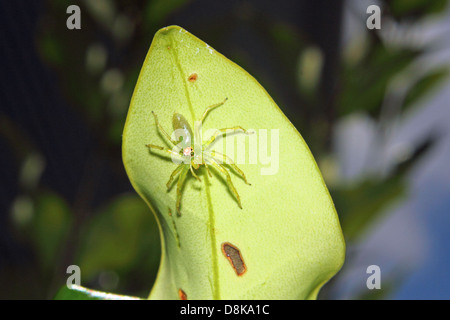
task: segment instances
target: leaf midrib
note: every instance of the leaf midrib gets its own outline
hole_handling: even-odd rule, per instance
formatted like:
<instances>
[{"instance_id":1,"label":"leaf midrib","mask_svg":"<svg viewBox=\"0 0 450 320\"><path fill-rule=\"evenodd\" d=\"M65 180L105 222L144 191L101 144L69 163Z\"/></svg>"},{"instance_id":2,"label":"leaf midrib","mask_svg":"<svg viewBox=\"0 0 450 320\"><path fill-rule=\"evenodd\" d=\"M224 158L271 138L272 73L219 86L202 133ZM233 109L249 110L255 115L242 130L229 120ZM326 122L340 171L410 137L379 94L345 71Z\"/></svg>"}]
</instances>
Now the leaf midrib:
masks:
<instances>
[{"instance_id":1,"label":"leaf midrib","mask_svg":"<svg viewBox=\"0 0 450 320\"><path fill-rule=\"evenodd\" d=\"M218 255L216 247L215 224L215 217L213 208L211 195L209 185L209 180L207 176L208 175L204 175L205 179L204 180L208 211L208 222L207 227L209 228L211 247L212 266L213 276L213 287L212 289L213 299L220 300L219 280L218 263ZM171 36L169 35L171 52L178 70L180 74L181 79L183 80L185 75L181 66L179 62L178 56L176 50L174 46L174 42ZM186 81L182 81L185 93L192 119L192 124L196 119L195 114L190 97L190 96Z\"/></svg>"}]
</instances>

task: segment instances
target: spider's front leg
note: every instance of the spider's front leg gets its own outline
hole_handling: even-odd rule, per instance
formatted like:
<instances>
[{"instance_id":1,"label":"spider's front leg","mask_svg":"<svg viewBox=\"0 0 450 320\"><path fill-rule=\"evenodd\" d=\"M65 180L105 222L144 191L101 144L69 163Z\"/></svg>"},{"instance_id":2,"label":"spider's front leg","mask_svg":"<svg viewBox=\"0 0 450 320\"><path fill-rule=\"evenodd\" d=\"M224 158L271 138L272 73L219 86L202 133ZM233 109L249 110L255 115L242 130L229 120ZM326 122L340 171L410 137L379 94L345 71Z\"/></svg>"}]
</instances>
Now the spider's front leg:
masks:
<instances>
[{"instance_id":1,"label":"spider's front leg","mask_svg":"<svg viewBox=\"0 0 450 320\"><path fill-rule=\"evenodd\" d=\"M152 111L152 113L155 119L155 123L160 132L164 135L173 146L176 146L178 142L174 141L171 137L163 128L159 123L157 115Z\"/></svg>"},{"instance_id":2,"label":"spider's front leg","mask_svg":"<svg viewBox=\"0 0 450 320\"><path fill-rule=\"evenodd\" d=\"M203 122L209 112L218 107L222 106L228 99L229 98L225 98L224 101L221 102L210 106L206 108L200 120L200 122Z\"/></svg>"},{"instance_id":3,"label":"spider's front leg","mask_svg":"<svg viewBox=\"0 0 450 320\"><path fill-rule=\"evenodd\" d=\"M149 144L147 144L146 147L163 151L170 154L172 157L172 159L176 159L178 163L183 162L185 161L183 157L178 153L166 147L162 147L157 145Z\"/></svg>"}]
</instances>

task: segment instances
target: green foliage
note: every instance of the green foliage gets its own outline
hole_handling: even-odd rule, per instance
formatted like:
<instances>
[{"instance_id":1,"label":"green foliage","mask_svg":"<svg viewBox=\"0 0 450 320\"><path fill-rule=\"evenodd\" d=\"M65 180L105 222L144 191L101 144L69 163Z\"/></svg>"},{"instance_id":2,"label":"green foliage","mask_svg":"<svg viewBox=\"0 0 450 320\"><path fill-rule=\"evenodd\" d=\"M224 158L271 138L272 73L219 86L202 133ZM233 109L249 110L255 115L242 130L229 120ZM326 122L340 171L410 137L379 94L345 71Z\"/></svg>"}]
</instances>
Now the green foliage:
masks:
<instances>
[{"instance_id":1,"label":"green foliage","mask_svg":"<svg viewBox=\"0 0 450 320\"><path fill-rule=\"evenodd\" d=\"M155 221L144 202L134 195L127 194L118 197L105 207L95 214L91 221L87 223L87 229L83 231L83 237L77 262L82 272L84 282L91 282L98 274L99 270L113 270L122 276L132 272L137 276L147 273L155 276L159 263L160 250L159 231Z\"/></svg>"},{"instance_id":2,"label":"green foliage","mask_svg":"<svg viewBox=\"0 0 450 320\"><path fill-rule=\"evenodd\" d=\"M35 205L33 219L31 223L32 228L31 233L31 238L39 257L43 269L50 271L57 262L57 258L60 254L71 226L73 217L70 208L64 200L57 195L52 193L44 193L38 196Z\"/></svg>"},{"instance_id":3,"label":"green foliage","mask_svg":"<svg viewBox=\"0 0 450 320\"><path fill-rule=\"evenodd\" d=\"M403 107L405 110L429 96L443 81L447 79L448 75L448 69L444 69L441 67L436 70L429 71L429 72L415 82L408 92L404 100Z\"/></svg>"},{"instance_id":4,"label":"green foliage","mask_svg":"<svg viewBox=\"0 0 450 320\"><path fill-rule=\"evenodd\" d=\"M136 300L140 298L135 297L119 295L103 292L93 290L78 286L63 286L57 293L54 298L54 300Z\"/></svg>"},{"instance_id":5,"label":"green foliage","mask_svg":"<svg viewBox=\"0 0 450 320\"><path fill-rule=\"evenodd\" d=\"M340 99L338 103L340 115L346 115L359 110L363 110L372 114L378 116L388 85L393 81L394 77L403 71L419 56L420 52L416 50L395 50L389 49L380 44L373 44L367 55L356 64L348 64L342 74L343 78Z\"/></svg>"},{"instance_id":6,"label":"green foliage","mask_svg":"<svg viewBox=\"0 0 450 320\"><path fill-rule=\"evenodd\" d=\"M364 34L364 44L353 50L351 58L339 57L336 50L330 55L320 44L320 37L308 33L293 22L281 19L274 13L265 11L255 2L248 1L213 15L203 13L195 15L187 9L196 1L82 1L82 32L70 32L65 27L65 11L71 1L49 1L45 3L38 26L36 45L42 58L56 75L63 96L86 127L96 147L86 158L108 159L108 173L123 181L127 179L120 156L121 136L130 99L151 38L160 27L185 16L188 11L189 30L200 36L255 76L278 103L295 127L301 131L319 164L333 157L330 141L334 126L344 117L356 112L369 114L380 127L378 135L384 134L380 117L387 90L395 79L403 78L402 87L409 88L396 116L400 120L416 108L424 107L430 95L449 74L445 67L433 69L418 77L403 76L432 46L390 47L373 30ZM0 138L11 147L7 155L17 163L18 197L11 200L11 232L16 242L31 252L33 257L18 269L10 267L0 274L3 297L8 298L51 298L68 277L65 271L69 264L82 264L82 284L90 287L145 297L154 283L161 253L156 221L150 211L137 195L118 193L97 203L90 197L79 197L70 202L59 190L53 190L39 180L47 164L33 138L27 136L21 127L5 115L2 110L0 114ZM413 146L416 152L389 174L375 178L365 176L350 185L341 182L331 166L321 168L334 200L347 242L351 247L363 239L374 221L389 213L388 208L409 195L406 179L412 167L426 154L437 137L431 137L425 146ZM412 26L443 11L448 3L444 0L382 0L384 18ZM310 62L305 56L317 61L321 56L325 66L338 59L338 70L316 68L314 77L305 77L304 65ZM242 196L244 209L256 186L248 187L233 177ZM160 159L161 166L166 168L154 184L162 188L172 168L170 161ZM226 188L215 176L211 182L230 204L236 206ZM200 109L223 99L225 88L211 101L201 101L196 107ZM403 279L394 273L392 284L383 293L385 298ZM116 275L116 287L101 281L105 273ZM215 125L223 115L217 109L205 123ZM92 174L79 189L94 192ZM238 41L241 30L246 32L243 37L250 40L246 49ZM332 93L323 89L323 83L331 79L335 86ZM62 289L57 298L74 298ZM144 126L153 131L153 121L150 116ZM161 113L161 120L169 121L172 115ZM231 119L230 124L244 124L241 119ZM353 257L350 249L346 262L351 263ZM248 179L254 184L254 173L249 172ZM179 218L174 217L175 224L183 220L187 214ZM173 220L167 220L166 229L173 225ZM75 297L82 298L86 294L77 292ZM152 155L147 153L144 158L149 162ZM268 197L268 193L259 193L258 197ZM258 49L256 54L251 52L252 45ZM173 198L164 200L173 205ZM164 127L171 129L168 121Z\"/></svg>"},{"instance_id":7,"label":"green foliage","mask_svg":"<svg viewBox=\"0 0 450 320\"><path fill-rule=\"evenodd\" d=\"M421 0L385 0L388 6L389 11L395 18L400 19L409 19L413 20L423 18L433 14L440 13L446 9L448 2L447 0L437 0L433 1Z\"/></svg>"}]
</instances>

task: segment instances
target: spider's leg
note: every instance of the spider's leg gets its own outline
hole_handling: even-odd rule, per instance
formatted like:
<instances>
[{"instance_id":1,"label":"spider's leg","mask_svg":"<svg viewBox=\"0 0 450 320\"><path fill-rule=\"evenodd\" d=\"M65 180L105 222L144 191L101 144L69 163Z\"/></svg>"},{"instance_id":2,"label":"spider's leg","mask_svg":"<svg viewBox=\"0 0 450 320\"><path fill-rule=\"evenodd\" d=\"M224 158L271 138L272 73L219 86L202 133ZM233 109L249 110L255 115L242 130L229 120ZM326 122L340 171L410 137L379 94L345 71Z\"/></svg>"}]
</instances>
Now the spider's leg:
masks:
<instances>
[{"instance_id":1,"label":"spider's leg","mask_svg":"<svg viewBox=\"0 0 450 320\"><path fill-rule=\"evenodd\" d=\"M155 145L151 144L149 144L145 145L149 148L151 148L161 150L168 153L173 157L180 161L180 162L184 162L185 160L181 155L168 148Z\"/></svg>"},{"instance_id":2,"label":"spider's leg","mask_svg":"<svg viewBox=\"0 0 450 320\"><path fill-rule=\"evenodd\" d=\"M252 134L255 132L248 132L247 130L240 126L235 126L237 127L228 128L218 129L203 146L203 150L205 150L210 144L214 142L216 138L222 135L229 133L234 133L240 131L241 131L246 134Z\"/></svg>"},{"instance_id":3,"label":"spider's leg","mask_svg":"<svg viewBox=\"0 0 450 320\"><path fill-rule=\"evenodd\" d=\"M201 182L201 180L196 174L194 170L192 165L190 165L190 170L192 174L197 180Z\"/></svg>"},{"instance_id":4,"label":"spider's leg","mask_svg":"<svg viewBox=\"0 0 450 320\"><path fill-rule=\"evenodd\" d=\"M202 122L203 122L209 112L214 109L218 107L223 105L228 99L229 98L225 98L224 101L221 102L217 104L212 105L206 108L206 110L204 111L203 115L200 120Z\"/></svg>"},{"instance_id":5,"label":"spider's leg","mask_svg":"<svg viewBox=\"0 0 450 320\"><path fill-rule=\"evenodd\" d=\"M181 199L182 188L187 175L187 173L189 170L188 166L186 165L185 165L180 173L177 185L177 195L176 208L178 215L181 215L180 209Z\"/></svg>"},{"instance_id":6,"label":"spider's leg","mask_svg":"<svg viewBox=\"0 0 450 320\"><path fill-rule=\"evenodd\" d=\"M204 164L206 169L209 176L212 177L212 175L209 169L209 167L207 163L206 164L206 160Z\"/></svg>"},{"instance_id":7,"label":"spider's leg","mask_svg":"<svg viewBox=\"0 0 450 320\"><path fill-rule=\"evenodd\" d=\"M167 187L167 189L169 189L171 184L176 176L181 170L185 164L183 163L181 163L172 173L169 179L169 180L166 185Z\"/></svg>"},{"instance_id":8,"label":"spider's leg","mask_svg":"<svg viewBox=\"0 0 450 320\"><path fill-rule=\"evenodd\" d=\"M175 146L179 143L171 139L171 137L163 128L159 123L158 119L156 114L152 111L153 117L154 115L156 125L160 131L170 142L173 146Z\"/></svg>"},{"instance_id":9,"label":"spider's leg","mask_svg":"<svg viewBox=\"0 0 450 320\"><path fill-rule=\"evenodd\" d=\"M226 178L227 184L233 194L236 198L238 203L238 205L242 210L241 200L240 202L240 197L234 186L232 182L231 177L229 173L224 166L218 163L211 157L207 157L207 161L209 161L213 167L214 167L227 177Z\"/></svg>"},{"instance_id":10,"label":"spider's leg","mask_svg":"<svg viewBox=\"0 0 450 320\"><path fill-rule=\"evenodd\" d=\"M221 153L214 150L212 151L211 152L211 157L220 163L225 163L231 166L244 180L246 184L251 185L247 180L245 175L243 171L237 166L231 158L226 155Z\"/></svg>"}]
</instances>

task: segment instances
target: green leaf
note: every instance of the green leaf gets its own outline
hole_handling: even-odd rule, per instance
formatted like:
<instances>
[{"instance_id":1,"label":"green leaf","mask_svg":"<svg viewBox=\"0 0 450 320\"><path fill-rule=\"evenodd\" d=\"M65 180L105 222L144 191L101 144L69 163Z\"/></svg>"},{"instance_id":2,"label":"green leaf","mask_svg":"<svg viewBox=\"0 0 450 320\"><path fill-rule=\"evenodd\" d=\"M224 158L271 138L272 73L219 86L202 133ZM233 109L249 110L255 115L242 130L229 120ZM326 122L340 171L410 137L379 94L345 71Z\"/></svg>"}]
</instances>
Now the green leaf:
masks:
<instances>
[{"instance_id":1,"label":"green leaf","mask_svg":"<svg viewBox=\"0 0 450 320\"><path fill-rule=\"evenodd\" d=\"M156 215L162 234L162 257L158 277L150 295L150 299L177 299L186 295L187 299L314 299L322 285L340 269L344 261L345 245L337 214L320 172L308 147L297 130L284 115L269 95L252 76L199 39L177 26L170 26L157 32L144 63L131 101L123 136L123 162L132 185ZM200 119L206 107L228 98L224 105L211 111L202 125L203 141L208 140L208 130L240 126L253 131L253 135L234 134L218 140L214 148L220 152L219 144L237 146L237 140L242 139L242 147L232 157L245 174L251 185L247 185L235 171L230 170L231 178L242 201L242 210L221 173L214 171L210 179L203 167L196 171L202 181L196 181L189 172L182 192L181 215L176 214L176 185L168 190L165 185L176 166L167 152L146 148L147 144L170 147L156 126L152 111L156 114L162 126L170 135L173 113L181 113L193 127L194 121ZM264 142L264 129L267 134L268 150L262 145L250 150L254 141ZM261 155L267 152L270 162L263 163ZM250 161L255 155L257 159L254 164ZM246 160L237 162L242 155ZM231 156L230 147L225 152Z\"/></svg>"},{"instance_id":2,"label":"green leaf","mask_svg":"<svg viewBox=\"0 0 450 320\"><path fill-rule=\"evenodd\" d=\"M440 68L432 71L428 73L422 77L415 83L414 83L412 87L408 92L405 98L403 105L403 109L406 109L412 106L416 102L421 99L425 97L429 94L448 77L449 70Z\"/></svg>"},{"instance_id":3,"label":"green leaf","mask_svg":"<svg viewBox=\"0 0 450 320\"><path fill-rule=\"evenodd\" d=\"M74 285L68 286L63 286L54 297L54 300L137 300L140 298L129 296L120 295L98 291L97 291Z\"/></svg>"}]
</instances>

